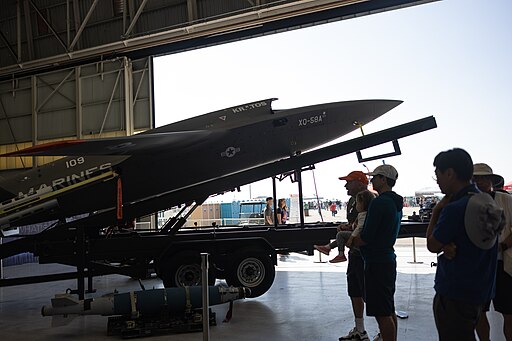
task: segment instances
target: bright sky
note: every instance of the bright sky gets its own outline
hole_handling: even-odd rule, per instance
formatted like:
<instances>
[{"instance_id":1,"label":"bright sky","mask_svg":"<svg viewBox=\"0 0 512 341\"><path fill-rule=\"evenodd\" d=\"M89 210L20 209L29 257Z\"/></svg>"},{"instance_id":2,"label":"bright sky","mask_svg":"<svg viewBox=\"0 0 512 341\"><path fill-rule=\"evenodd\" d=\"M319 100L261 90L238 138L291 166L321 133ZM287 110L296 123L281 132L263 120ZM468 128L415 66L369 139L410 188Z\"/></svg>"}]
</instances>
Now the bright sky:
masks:
<instances>
[{"instance_id":1,"label":"bright sky","mask_svg":"<svg viewBox=\"0 0 512 341\"><path fill-rule=\"evenodd\" d=\"M512 159L510 150L512 81L512 0L446 0L362 17L163 57L154 59L156 126L244 103L274 97L280 98L272 105L275 110L338 101L362 99L403 99L403 104L365 127L365 134L431 115L435 116L439 128L400 140L402 155L384 160L398 169L399 176L395 190L402 195L413 195L415 190L436 185L432 178L434 174L433 159L441 151L457 147L465 148L476 162L486 162L508 182L512 180ZM354 155L348 155L316 165L315 174L319 196L346 199L344 183L336 178L354 170L365 170ZM251 197L271 195L271 182L267 180L251 185ZM303 174L305 196L314 196L312 171ZM278 198L298 192L287 180L278 185ZM249 198L249 188L245 186L242 193L224 195L223 200ZM370 170L380 165L382 160L365 163ZM344 140L360 134L345 135Z\"/></svg>"}]
</instances>

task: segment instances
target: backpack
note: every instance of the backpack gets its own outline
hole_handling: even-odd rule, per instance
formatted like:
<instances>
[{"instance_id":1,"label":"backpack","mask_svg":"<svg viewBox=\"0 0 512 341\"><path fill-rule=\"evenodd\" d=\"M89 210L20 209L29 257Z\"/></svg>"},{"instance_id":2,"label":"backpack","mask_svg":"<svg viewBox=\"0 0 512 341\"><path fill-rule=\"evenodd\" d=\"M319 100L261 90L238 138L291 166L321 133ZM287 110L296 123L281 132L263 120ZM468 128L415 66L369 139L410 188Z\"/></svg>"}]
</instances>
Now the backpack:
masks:
<instances>
[{"instance_id":1,"label":"backpack","mask_svg":"<svg viewBox=\"0 0 512 341\"><path fill-rule=\"evenodd\" d=\"M491 249L495 244L501 231L505 225L505 218L503 210L489 194L481 192L477 193L469 193L469 198L465 213L465 228L468 236L472 243L480 249L487 250Z\"/></svg>"}]
</instances>

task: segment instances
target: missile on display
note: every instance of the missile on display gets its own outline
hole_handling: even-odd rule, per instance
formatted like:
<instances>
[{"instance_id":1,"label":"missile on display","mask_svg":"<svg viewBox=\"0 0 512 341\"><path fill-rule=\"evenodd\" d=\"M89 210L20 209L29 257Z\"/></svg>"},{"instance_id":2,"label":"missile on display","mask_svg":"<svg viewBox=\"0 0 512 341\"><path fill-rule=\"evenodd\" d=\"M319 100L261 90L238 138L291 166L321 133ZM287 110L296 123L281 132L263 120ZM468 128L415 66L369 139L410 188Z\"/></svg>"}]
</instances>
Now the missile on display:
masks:
<instances>
[{"instance_id":1,"label":"missile on display","mask_svg":"<svg viewBox=\"0 0 512 341\"><path fill-rule=\"evenodd\" d=\"M202 308L202 287L198 286L188 287L145 290L110 294L102 297L82 300L77 300L72 294L58 294L51 301L51 305L42 307L41 312L43 316L95 315L101 315L105 316L120 315L135 318L141 317L148 318L162 315L171 316L179 315L194 309ZM233 287L209 286L209 305L216 305L242 299L250 296L250 289L243 287Z\"/></svg>"}]
</instances>

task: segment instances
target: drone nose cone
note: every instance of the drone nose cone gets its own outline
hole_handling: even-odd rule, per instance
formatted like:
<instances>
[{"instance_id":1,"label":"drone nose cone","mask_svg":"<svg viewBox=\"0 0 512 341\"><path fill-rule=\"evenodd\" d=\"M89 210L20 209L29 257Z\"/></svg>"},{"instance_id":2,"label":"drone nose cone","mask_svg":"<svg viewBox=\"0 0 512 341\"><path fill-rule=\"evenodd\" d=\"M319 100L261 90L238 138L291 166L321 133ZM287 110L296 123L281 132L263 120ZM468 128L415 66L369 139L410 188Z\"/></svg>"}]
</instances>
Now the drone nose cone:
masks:
<instances>
[{"instance_id":1,"label":"drone nose cone","mask_svg":"<svg viewBox=\"0 0 512 341\"><path fill-rule=\"evenodd\" d=\"M403 103L403 101L395 100L372 100L367 102L368 109L367 113L371 120L375 119L393 109L402 103Z\"/></svg>"},{"instance_id":2,"label":"drone nose cone","mask_svg":"<svg viewBox=\"0 0 512 341\"><path fill-rule=\"evenodd\" d=\"M337 102L333 111L347 119L353 119L353 124L362 125L366 124L386 113L402 103L402 101L396 100L357 100L359 101Z\"/></svg>"}]
</instances>

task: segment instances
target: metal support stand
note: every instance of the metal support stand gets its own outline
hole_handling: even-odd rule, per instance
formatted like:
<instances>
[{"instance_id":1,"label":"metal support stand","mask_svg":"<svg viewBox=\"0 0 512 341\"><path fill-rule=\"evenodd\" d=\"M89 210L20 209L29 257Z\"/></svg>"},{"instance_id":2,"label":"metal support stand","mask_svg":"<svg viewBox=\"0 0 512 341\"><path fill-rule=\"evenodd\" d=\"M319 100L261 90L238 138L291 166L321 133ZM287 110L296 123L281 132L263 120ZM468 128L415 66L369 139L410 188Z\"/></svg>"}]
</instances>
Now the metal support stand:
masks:
<instances>
[{"instance_id":1,"label":"metal support stand","mask_svg":"<svg viewBox=\"0 0 512 341\"><path fill-rule=\"evenodd\" d=\"M208 253L201 253L202 282L202 299L203 321L203 341L210 341L209 319L210 321L209 314L209 292L208 273L208 269L209 265L208 260Z\"/></svg>"},{"instance_id":2,"label":"metal support stand","mask_svg":"<svg viewBox=\"0 0 512 341\"><path fill-rule=\"evenodd\" d=\"M302 186L302 179L301 172L308 170L313 170L315 165L310 165L310 166L302 168L297 169L293 171L284 173L277 177L280 181L290 176L292 183L298 182L299 198L299 208L300 226L304 228L304 206ZM276 177L274 175L273 179L274 193L274 197L276 196L275 185L275 181ZM276 209L274 207L274 212Z\"/></svg>"},{"instance_id":3,"label":"metal support stand","mask_svg":"<svg viewBox=\"0 0 512 341\"><path fill-rule=\"evenodd\" d=\"M188 217L192 215L192 214L197 208L203 204L207 197L202 197L192 202L187 203L180 211L178 214L168 220L164 225L161 230L161 232L167 233L171 236L175 235L181 227L183 227L187 221ZM182 217L179 217L186 209L191 206L193 207L188 211L186 215Z\"/></svg>"},{"instance_id":4,"label":"metal support stand","mask_svg":"<svg viewBox=\"0 0 512 341\"><path fill-rule=\"evenodd\" d=\"M273 195L273 199L274 197L273 204L273 213L274 227L277 227L278 223L277 218L277 203L278 199L277 198L276 177L274 176L272 177Z\"/></svg>"},{"instance_id":5,"label":"metal support stand","mask_svg":"<svg viewBox=\"0 0 512 341\"><path fill-rule=\"evenodd\" d=\"M304 206L303 199L302 182L302 178L301 174L303 170L299 169L295 171L296 181L298 182L299 198L299 206L300 222L300 226L304 228Z\"/></svg>"},{"instance_id":6,"label":"metal support stand","mask_svg":"<svg viewBox=\"0 0 512 341\"><path fill-rule=\"evenodd\" d=\"M77 263L77 287L76 292L78 295L80 300L83 300L85 297L85 265L86 261L85 250L85 231L83 227L79 227L76 232L77 232L77 236L75 240L76 242L75 248Z\"/></svg>"},{"instance_id":7,"label":"metal support stand","mask_svg":"<svg viewBox=\"0 0 512 341\"><path fill-rule=\"evenodd\" d=\"M416 252L415 241L415 237L412 237L413 245L413 260L412 262L408 262L408 263L413 264L421 264L424 262L417 262L416 257Z\"/></svg>"},{"instance_id":8,"label":"metal support stand","mask_svg":"<svg viewBox=\"0 0 512 341\"><path fill-rule=\"evenodd\" d=\"M87 250L88 246L86 245L87 241L85 230L83 227L78 227L75 232L76 232L75 243L75 255L77 272L76 273L77 285L77 289L68 291L72 294L77 294L80 300L85 300L85 293L93 293L96 291L93 287L93 272L88 261ZM87 292L85 286L85 279L87 276Z\"/></svg>"}]
</instances>

